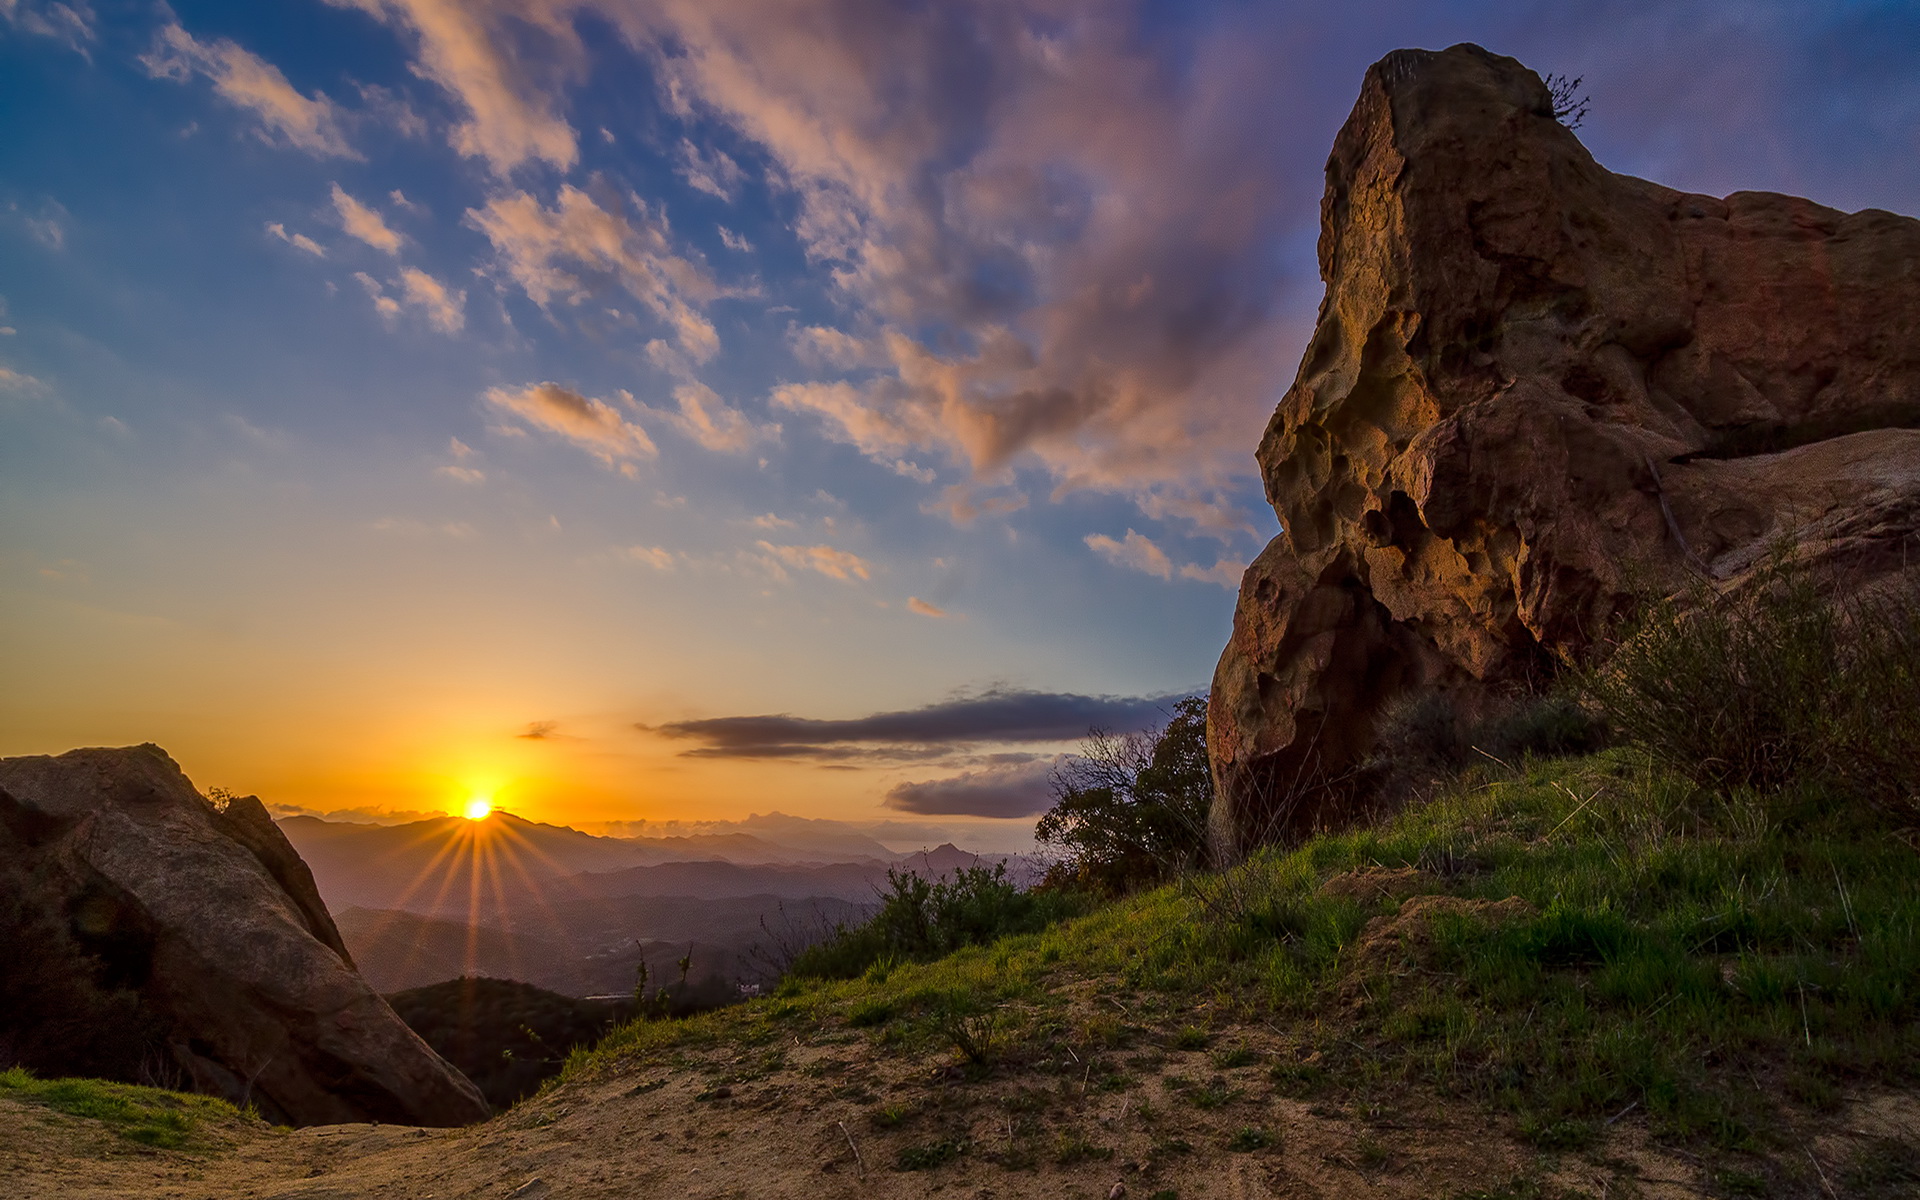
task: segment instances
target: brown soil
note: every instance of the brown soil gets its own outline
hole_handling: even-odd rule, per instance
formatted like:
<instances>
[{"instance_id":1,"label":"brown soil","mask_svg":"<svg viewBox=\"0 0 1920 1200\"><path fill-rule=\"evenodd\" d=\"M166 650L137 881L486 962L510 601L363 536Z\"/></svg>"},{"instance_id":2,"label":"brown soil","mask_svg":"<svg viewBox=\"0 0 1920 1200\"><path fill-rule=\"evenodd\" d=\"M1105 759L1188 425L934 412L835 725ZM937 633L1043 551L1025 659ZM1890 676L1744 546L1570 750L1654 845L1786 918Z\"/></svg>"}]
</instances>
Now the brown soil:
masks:
<instances>
[{"instance_id":1,"label":"brown soil","mask_svg":"<svg viewBox=\"0 0 1920 1200\"><path fill-rule=\"evenodd\" d=\"M1654 1143L1630 1114L1608 1128L1602 1143L1581 1153L1545 1154L1517 1141L1506 1118L1404 1087L1355 1096L1286 1097L1270 1081L1274 1064L1299 1061L1299 1046L1271 1025L1216 1024L1211 1052L1155 1048L1162 1038L1146 1031L1131 1045L1078 1060L1007 1065L981 1075L932 1050L903 1053L877 1034L832 1026L794 1031L782 1045L725 1043L669 1050L598 1069L482 1125L452 1131L352 1124L287 1131L237 1119L205 1132L199 1152L156 1151L129 1144L94 1122L0 1100L0 1193L17 1198L188 1200L234 1197L287 1200L500 1198L965 1197L980 1200L1069 1197L1281 1198L1504 1196L1687 1197L1714 1194L1700 1157ZM1909 1138L1920 1117L1911 1095L1866 1097L1804 1137L1810 1154L1832 1176L1876 1137ZM956 1150L948 1161L909 1171L914 1154L937 1160L942 1146ZM1091 993L1074 1007L1092 1013Z\"/></svg>"}]
</instances>

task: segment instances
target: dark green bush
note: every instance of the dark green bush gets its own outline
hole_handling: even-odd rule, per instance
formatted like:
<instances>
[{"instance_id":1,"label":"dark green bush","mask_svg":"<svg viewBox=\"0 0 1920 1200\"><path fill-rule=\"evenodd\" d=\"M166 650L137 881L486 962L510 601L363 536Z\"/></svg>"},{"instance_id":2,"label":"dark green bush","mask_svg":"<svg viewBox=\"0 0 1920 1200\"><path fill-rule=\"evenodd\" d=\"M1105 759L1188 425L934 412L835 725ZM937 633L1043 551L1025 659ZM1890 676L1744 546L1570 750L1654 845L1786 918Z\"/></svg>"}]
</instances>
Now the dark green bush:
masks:
<instances>
[{"instance_id":1,"label":"dark green bush","mask_svg":"<svg viewBox=\"0 0 1920 1200\"><path fill-rule=\"evenodd\" d=\"M950 878L930 880L909 871L890 869L880 909L869 921L856 926L838 925L831 937L798 953L789 970L794 977L851 978L898 961L930 961L970 945L986 944L1004 936L1035 932L1084 910L1086 901L1073 893L1022 891L1008 881L1003 863L990 867L961 868Z\"/></svg>"},{"instance_id":2,"label":"dark green bush","mask_svg":"<svg viewBox=\"0 0 1920 1200\"><path fill-rule=\"evenodd\" d=\"M1201 864L1206 851L1208 815L1214 794L1206 745L1207 698L1195 696L1179 701L1164 729L1122 736L1095 730L1087 739L1080 754L1067 759L1053 776L1056 804L1037 824L1036 839L1063 852L1063 859L1050 874L1049 885L1075 884L1112 895L1155 884Z\"/></svg>"},{"instance_id":3,"label":"dark green bush","mask_svg":"<svg viewBox=\"0 0 1920 1200\"><path fill-rule=\"evenodd\" d=\"M1722 594L1705 586L1654 605L1619 638L1617 649L1583 680L1583 689L1614 730L1668 768L1721 796L1812 789L1836 793L1866 809L1911 814L1920 792L1920 604L1911 592L1853 595L1809 570L1792 571L1782 554L1739 589Z\"/></svg>"}]
</instances>

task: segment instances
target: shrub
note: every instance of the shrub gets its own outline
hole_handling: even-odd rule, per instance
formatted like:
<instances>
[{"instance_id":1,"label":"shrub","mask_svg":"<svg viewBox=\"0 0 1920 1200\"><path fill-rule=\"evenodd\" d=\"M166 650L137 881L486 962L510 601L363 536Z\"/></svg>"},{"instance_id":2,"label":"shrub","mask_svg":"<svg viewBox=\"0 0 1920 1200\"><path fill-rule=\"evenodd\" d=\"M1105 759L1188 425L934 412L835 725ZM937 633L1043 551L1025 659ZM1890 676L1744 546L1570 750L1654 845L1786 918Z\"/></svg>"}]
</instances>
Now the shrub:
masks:
<instances>
[{"instance_id":1,"label":"shrub","mask_svg":"<svg viewBox=\"0 0 1920 1200\"><path fill-rule=\"evenodd\" d=\"M1529 757L1560 757L1592 753L1606 745L1609 735L1604 723L1581 706L1577 696L1565 689L1482 700L1471 706L1453 692L1420 692L1403 697L1386 707L1375 735L1375 746L1369 766L1391 794L1450 778L1472 763L1489 758L1515 765Z\"/></svg>"},{"instance_id":2,"label":"shrub","mask_svg":"<svg viewBox=\"0 0 1920 1200\"><path fill-rule=\"evenodd\" d=\"M1206 744L1207 700L1194 695L1178 702L1168 723L1160 730L1121 736L1097 730L1090 734L1079 755L1070 757L1056 771L1052 782L1056 803L1037 823L1036 840L1062 850L1064 859L1050 876L1050 883L1074 882L1103 892L1120 893L1159 882L1199 864L1206 850L1208 815L1214 793Z\"/></svg>"},{"instance_id":3,"label":"shrub","mask_svg":"<svg viewBox=\"0 0 1920 1200\"><path fill-rule=\"evenodd\" d=\"M969 945L985 944L1009 935L1034 932L1083 910L1085 902L1070 893L1022 891L1007 880L1004 863L990 867L961 868L950 878L930 880L912 872L890 869L879 912L858 926L838 925L831 937L797 954L790 968L793 976L852 979L879 965L900 961L930 961Z\"/></svg>"},{"instance_id":4,"label":"shrub","mask_svg":"<svg viewBox=\"0 0 1920 1200\"><path fill-rule=\"evenodd\" d=\"M1783 552L1739 589L1722 594L1703 585L1686 595L1654 604L1620 637L1613 655L1584 678L1583 689L1614 729L1669 769L1726 798L1743 791L1770 794L1806 787L1836 790L1853 802L1883 811L1912 811L1920 794L1920 606L1910 590L1894 594L1846 595L1811 571L1790 572Z\"/></svg>"}]
</instances>

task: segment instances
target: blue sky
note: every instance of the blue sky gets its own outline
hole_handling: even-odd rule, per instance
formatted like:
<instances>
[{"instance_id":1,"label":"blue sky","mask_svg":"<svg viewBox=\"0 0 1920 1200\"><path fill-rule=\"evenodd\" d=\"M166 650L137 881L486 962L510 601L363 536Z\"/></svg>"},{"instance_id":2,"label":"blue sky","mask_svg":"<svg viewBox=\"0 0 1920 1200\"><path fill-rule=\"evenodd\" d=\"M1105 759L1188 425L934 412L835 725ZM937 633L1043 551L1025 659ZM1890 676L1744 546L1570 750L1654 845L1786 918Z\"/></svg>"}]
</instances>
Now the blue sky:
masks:
<instances>
[{"instance_id":1,"label":"blue sky","mask_svg":"<svg viewBox=\"0 0 1920 1200\"><path fill-rule=\"evenodd\" d=\"M1840 208L1920 208L1920 4L1194 4L350 0L173 4L0 0L0 655L0 753L158 740L199 780L317 809L450 807L475 790L550 820L723 819L772 808L991 836L1020 788L1043 803L1046 764L1069 743L996 733L806 758L692 756L660 728L764 713L843 721L1030 694L1110 717L1206 682L1226 633L1239 569L1276 530L1251 454L1312 325L1320 167L1367 64L1395 47L1474 40L1547 72L1581 76L1593 103L1581 135L1606 166L1696 191L1788 190ZM976 811L912 812L913 785L953 777L979 784Z\"/></svg>"}]
</instances>

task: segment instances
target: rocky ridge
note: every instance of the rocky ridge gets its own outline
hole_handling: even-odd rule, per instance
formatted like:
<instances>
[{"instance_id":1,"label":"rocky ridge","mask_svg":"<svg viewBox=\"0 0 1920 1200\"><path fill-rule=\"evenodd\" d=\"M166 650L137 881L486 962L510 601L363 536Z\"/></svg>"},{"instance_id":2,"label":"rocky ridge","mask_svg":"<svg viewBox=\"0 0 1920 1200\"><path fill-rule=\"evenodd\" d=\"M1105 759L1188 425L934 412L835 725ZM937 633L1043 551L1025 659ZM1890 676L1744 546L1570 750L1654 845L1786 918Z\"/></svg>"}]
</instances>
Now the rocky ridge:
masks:
<instances>
[{"instance_id":1,"label":"rocky ridge","mask_svg":"<svg viewBox=\"0 0 1920 1200\"><path fill-rule=\"evenodd\" d=\"M1605 170L1556 118L1548 87L1519 61L1464 44L1442 52L1399 50L1373 65L1328 161L1319 256L1327 291L1304 360L1257 450L1266 491L1284 530L1249 566L1213 685L1208 740L1219 792L1213 831L1227 848L1339 818L1353 795L1337 783L1367 756L1383 709L1409 691L1451 691L1466 705L1547 673L1558 655L1582 649L1639 595L1701 579L1732 587L1774 546L1791 541L1798 559L1860 585L1902 574L1920 541L1920 221L1875 210L1848 214L1779 194L1691 195Z\"/></svg>"},{"instance_id":2,"label":"rocky ridge","mask_svg":"<svg viewBox=\"0 0 1920 1200\"><path fill-rule=\"evenodd\" d=\"M254 797L233 798L222 807L204 799L165 751L150 745L0 760L0 851L32 909L64 916L76 945L138 995L141 1010L157 1018L171 1062L200 1091L255 1105L267 1118L301 1126L366 1120L447 1127L485 1119L490 1111L477 1089L414 1034L359 975L301 859Z\"/></svg>"}]
</instances>

